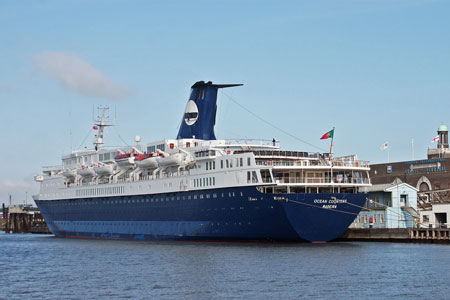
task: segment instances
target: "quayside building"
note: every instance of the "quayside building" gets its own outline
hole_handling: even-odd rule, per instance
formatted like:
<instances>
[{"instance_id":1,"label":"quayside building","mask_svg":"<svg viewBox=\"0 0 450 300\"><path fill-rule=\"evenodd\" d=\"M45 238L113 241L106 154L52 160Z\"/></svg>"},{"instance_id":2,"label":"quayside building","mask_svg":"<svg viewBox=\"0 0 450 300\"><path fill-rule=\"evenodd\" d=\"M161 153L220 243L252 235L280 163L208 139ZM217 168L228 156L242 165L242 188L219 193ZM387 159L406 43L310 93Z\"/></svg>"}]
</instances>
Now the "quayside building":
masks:
<instances>
[{"instance_id":1,"label":"quayside building","mask_svg":"<svg viewBox=\"0 0 450 300\"><path fill-rule=\"evenodd\" d=\"M437 143L437 147L428 149L426 159L376 164L371 165L370 175L373 185L385 184L389 184L398 179L414 187L418 190L417 197L417 205L420 215L420 222L421 226L430 227L446 227L448 222L450 225L450 152L448 140L448 129L446 125L441 125L437 131L439 139Z\"/></svg>"}]
</instances>

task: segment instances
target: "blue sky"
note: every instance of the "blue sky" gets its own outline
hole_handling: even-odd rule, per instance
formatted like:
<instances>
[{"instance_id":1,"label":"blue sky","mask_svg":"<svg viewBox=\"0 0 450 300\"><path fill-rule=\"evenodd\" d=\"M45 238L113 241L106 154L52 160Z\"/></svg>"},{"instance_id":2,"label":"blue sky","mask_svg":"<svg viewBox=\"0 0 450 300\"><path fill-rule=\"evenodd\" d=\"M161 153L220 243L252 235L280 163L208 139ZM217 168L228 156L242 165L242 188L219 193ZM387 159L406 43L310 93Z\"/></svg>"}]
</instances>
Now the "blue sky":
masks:
<instances>
[{"instance_id":1,"label":"blue sky","mask_svg":"<svg viewBox=\"0 0 450 300\"><path fill-rule=\"evenodd\" d=\"M106 141L109 145L123 145L122 139L131 144L136 134L141 135L144 142L175 137L186 103L191 85L199 80L221 83L243 83L244 86L226 90L227 95L269 122L316 147L310 146L288 136L251 115L224 95L220 95L216 131L217 138L279 138L284 148L306 151L329 150L329 141L319 141L321 135L336 126L334 150L335 155L358 154L358 158L376 163L386 161L388 153L380 151L380 144L389 140L390 161L411 160L411 139L415 138L415 159L426 158L426 150L441 123L450 124L450 59L450 3L446 1L383 0L323 1L0 1L0 111L2 167L0 171L0 202L7 202L9 192L15 203L23 203L27 191L29 204L31 194L37 193L38 185L32 181L33 174L40 173L41 166L59 164L61 155L73 148L92 146L92 106L109 105L117 114L116 126L107 132ZM90 133L85 143L80 143Z\"/></svg>"}]
</instances>

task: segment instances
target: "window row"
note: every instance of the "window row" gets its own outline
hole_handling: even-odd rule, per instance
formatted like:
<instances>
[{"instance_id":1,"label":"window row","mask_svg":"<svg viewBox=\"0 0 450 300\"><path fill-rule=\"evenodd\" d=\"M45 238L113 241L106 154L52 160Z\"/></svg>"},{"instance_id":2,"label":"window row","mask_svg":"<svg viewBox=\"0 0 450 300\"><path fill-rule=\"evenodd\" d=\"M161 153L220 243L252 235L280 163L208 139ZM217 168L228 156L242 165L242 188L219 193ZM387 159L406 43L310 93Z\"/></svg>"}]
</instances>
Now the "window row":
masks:
<instances>
[{"instance_id":1,"label":"window row","mask_svg":"<svg viewBox=\"0 0 450 300\"><path fill-rule=\"evenodd\" d=\"M206 177L202 178L198 178L191 180L191 186L196 187L201 187L214 186L216 185L215 178L216 177Z\"/></svg>"},{"instance_id":2,"label":"window row","mask_svg":"<svg viewBox=\"0 0 450 300\"><path fill-rule=\"evenodd\" d=\"M90 199L64 200L56 201L52 201L48 202L48 206L71 206L107 204L134 204L154 202L166 202L178 200L204 199L217 198L220 196L223 198L227 197L229 198L238 196L242 197L244 196L242 192L238 193L234 192L229 192L227 193L220 193L219 195L216 193L205 193L182 195L173 195L163 196L157 195L151 196L137 197L131 196L133 197L126 196L110 198L102 199L103 198Z\"/></svg>"},{"instance_id":3,"label":"window row","mask_svg":"<svg viewBox=\"0 0 450 300\"><path fill-rule=\"evenodd\" d=\"M91 196L96 196L114 194L123 194L124 192L124 186L117 186L117 187L97 188L81 190L76 190L76 196L78 197Z\"/></svg>"}]
</instances>

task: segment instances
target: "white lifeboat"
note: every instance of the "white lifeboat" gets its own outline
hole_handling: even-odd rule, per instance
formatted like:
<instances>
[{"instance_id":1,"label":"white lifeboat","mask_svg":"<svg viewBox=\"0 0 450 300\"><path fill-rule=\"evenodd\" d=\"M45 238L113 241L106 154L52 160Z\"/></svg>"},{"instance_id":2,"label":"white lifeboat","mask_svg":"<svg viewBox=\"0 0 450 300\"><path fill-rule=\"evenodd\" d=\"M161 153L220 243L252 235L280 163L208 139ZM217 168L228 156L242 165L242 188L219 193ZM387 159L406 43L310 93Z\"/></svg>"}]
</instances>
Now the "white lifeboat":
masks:
<instances>
[{"instance_id":1,"label":"white lifeboat","mask_svg":"<svg viewBox=\"0 0 450 300\"><path fill-rule=\"evenodd\" d=\"M95 175L95 172L93 168L91 167L87 167L81 166L83 167L77 170L77 174L83 177L91 177Z\"/></svg>"},{"instance_id":2,"label":"white lifeboat","mask_svg":"<svg viewBox=\"0 0 450 300\"><path fill-rule=\"evenodd\" d=\"M63 171L62 175L68 179L70 180L74 179L77 175L77 174L76 170L66 169L67 170Z\"/></svg>"},{"instance_id":3,"label":"white lifeboat","mask_svg":"<svg viewBox=\"0 0 450 300\"><path fill-rule=\"evenodd\" d=\"M116 155L114 159L117 164L120 168L129 168L133 166L135 161L135 156L132 156L131 153L126 153L124 154L120 154Z\"/></svg>"},{"instance_id":4,"label":"white lifeboat","mask_svg":"<svg viewBox=\"0 0 450 300\"><path fill-rule=\"evenodd\" d=\"M173 166L178 166L182 164L184 154L182 153L178 153L170 155L166 153L162 153L162 155L158 157L157 161L159 165L164 167Z\"/></svg>"},{"instance_id":5,"label":"white lifeboat","mask_svg":"<svg viewBox=\"0 0 450 300\"><path fill-rule=\"evenodd\" d=\"M135 158L135 164L141 169L156 169L158 166L158 157L153 154L155 153L146 153L142 154L138 154Z\"/></svg>"},{"instance_id":6,"label":"white lifeboat","mask_svg":"<svg viewBox=\"0 0 450 300\"><path fill-rule=\"evenodd\" d=\"M99 163L98 165L93 168L96 174L97 174L100 176L112 175L114 172L114 165L112 164L103 164Z\"/></svg>"}]
</instances>

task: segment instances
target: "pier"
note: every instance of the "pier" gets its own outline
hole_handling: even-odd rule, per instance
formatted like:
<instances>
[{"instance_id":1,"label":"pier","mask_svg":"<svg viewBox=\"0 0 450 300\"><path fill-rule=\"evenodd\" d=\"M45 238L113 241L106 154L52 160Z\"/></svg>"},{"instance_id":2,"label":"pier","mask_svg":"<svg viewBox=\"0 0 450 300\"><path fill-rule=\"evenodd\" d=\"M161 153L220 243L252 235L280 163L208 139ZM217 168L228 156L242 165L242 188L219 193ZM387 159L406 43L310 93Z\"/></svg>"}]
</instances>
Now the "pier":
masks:
<instances>
[{"instance_id":1,"label":"pier","mask_svg":"<svg viewBox=\"0 0 450 300\"><path fill-rule=\"evenodd\" d=\"M3 223L3 230L7 233L28 233L43 234L47 234L51 233L48 228L43 217L38 209L34 207L7 207L7 216L4 216Z\"/></svg>"},{"instance_id":2,"label":"pier","mask_svg":"<svg viewBox=\"0 0 450 300\"><path fill-rule=\"evenodd\" d=\"M402 228L394 229L396 228L384 229L375 228L365 229L359 229L349 228L344 233L337 241L360 241L383 242L409 242L442 243L450 243L450 229L446 228Z\"/></svg>"}]
</instances>

